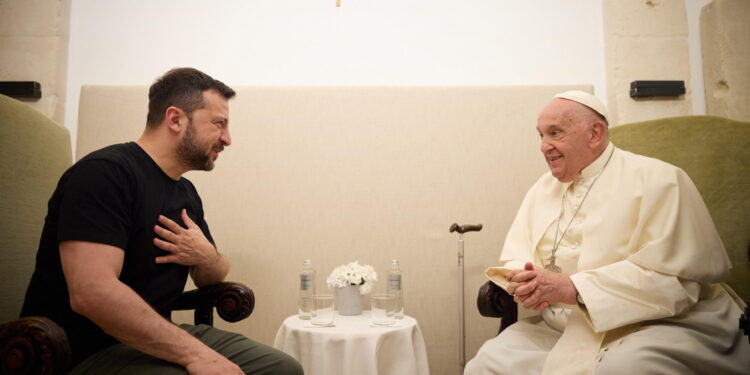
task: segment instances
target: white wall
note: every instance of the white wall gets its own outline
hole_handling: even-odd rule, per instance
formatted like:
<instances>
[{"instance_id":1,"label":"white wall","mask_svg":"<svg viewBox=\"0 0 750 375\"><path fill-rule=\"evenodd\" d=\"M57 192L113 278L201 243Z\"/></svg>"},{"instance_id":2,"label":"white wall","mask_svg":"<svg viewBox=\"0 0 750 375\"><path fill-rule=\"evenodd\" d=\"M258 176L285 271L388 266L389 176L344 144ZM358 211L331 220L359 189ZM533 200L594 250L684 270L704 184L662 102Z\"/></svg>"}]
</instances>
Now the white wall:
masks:
<instances>
[{"instance_id":1,"label":"white wall","mask_svg":"<svg viewBox=\"0 0 750 375\"><path fill-rule=\"evenodd\" d=\"M149 84L166 70L176 66L194 66L231 85L476 85L593 84L602 101L606 99L600 0L559 1L551 0L522 1L499 0L344 0L338 9L335 0L184 0L72 0L72 6L67 88L66 125L75 141L80 86L87 84Z\"/></svg>"}]
</instances>

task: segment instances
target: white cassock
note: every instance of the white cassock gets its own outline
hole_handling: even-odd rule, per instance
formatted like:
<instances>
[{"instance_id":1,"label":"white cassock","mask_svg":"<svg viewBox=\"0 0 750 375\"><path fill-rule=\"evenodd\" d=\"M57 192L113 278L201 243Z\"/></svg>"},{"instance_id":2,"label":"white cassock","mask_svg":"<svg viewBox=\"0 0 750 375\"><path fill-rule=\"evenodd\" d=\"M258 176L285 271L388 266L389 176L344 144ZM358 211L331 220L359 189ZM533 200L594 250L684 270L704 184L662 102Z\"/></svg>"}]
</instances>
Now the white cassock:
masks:
<instances>
[{"instance_id":1,"label":"white cassock","mask_svg":"<svg viewBox=\"0 0 750 375\"><path fill-rule=\"evenodd\" d=\"M557 304L546 309L538 316L521 320L485 343L466 368L465 375L504 374L607 374L625 372L631 374L750 374L750 344L737 327L741 311L737 297L722 281L727 277L731 266L725 250L699 192L684 171L667 163L618 149L610 143L599 158L583 170L580 177L569 183L561 183L549 173L541 177L528 192L508 233L498 267L490 267L485 274L502 288L508 285L503 276L509 269L522 269L527 261L540 268L549 265L556 236L560 243L555 255L557 266L571 278L585 303L585 307Z\"/></svg>"}]
</instances>

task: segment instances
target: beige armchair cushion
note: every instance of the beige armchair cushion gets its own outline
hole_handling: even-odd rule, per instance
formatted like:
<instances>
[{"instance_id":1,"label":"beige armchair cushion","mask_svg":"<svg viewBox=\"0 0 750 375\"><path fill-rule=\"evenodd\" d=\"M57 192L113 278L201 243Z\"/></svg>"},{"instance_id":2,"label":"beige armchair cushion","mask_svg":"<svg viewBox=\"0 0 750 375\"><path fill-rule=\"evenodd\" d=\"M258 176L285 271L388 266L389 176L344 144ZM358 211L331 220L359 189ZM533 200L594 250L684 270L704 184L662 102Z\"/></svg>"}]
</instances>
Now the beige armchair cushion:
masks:
<instances>
[{"instance_id":1,"label":"beige armchair cushion","mask_svg":"<svg viewBox=\"0 0 750 375\"><path fill-rule=\"evenodd\" d=\"M21 308L26 288L34 267L36 252L46 212L47 203L60 176L72 163L71 143L68 130L25 104L0 94L0 253L2 257L0 264L0 272L3 276L3 288L0 288L0 323L17 318Z\"/></svg>"}]
</instances>

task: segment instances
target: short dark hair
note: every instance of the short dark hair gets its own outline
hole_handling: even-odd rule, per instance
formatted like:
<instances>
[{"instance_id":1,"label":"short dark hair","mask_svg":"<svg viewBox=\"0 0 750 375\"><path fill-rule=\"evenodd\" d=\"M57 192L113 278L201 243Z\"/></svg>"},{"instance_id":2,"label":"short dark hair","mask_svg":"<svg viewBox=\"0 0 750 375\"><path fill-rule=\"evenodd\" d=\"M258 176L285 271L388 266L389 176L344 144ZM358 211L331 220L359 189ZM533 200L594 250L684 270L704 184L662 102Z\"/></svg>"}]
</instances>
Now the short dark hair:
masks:
<instances>
[{"instance_id":1,"label":"short dark hair","mask_svg":"<svg viewBox=\"0 0 750 375\"><path fill-rule=\"evenodd\" d=\"M235 91L223 83L196 69L187 67L172 69L154 82L149 89L149 108L147 118L147 127L155 127L163 121L166 109L172 106L178 107L189 114L196 110L204 107L203 92L209 90L215 90L227 100L235 96Z\"/></svg>"}]
</instances>

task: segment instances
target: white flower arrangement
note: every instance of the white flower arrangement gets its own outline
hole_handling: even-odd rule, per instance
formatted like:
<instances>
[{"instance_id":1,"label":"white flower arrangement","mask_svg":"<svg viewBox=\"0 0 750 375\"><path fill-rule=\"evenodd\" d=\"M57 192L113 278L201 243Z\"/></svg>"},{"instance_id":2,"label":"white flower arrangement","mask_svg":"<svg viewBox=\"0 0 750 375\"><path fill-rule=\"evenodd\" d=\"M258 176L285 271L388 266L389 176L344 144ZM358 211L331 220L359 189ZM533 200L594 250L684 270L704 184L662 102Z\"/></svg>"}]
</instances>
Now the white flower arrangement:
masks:
<instances>
[{"instance_id":1,"label":"white flower arrangement","mask_svg":"<svg viewBox=\"0 0 750 375\"><path fill-rule=\"evenodd\" d=\"M371 292L375 282L377 279L377 274L372 266L366 264L361 265L357 261L336 267L330 274L327 279L327 284L329 288L341 288L352 285L359 285L359 290L361 296Z\"/></svg>"}]
</instances>

